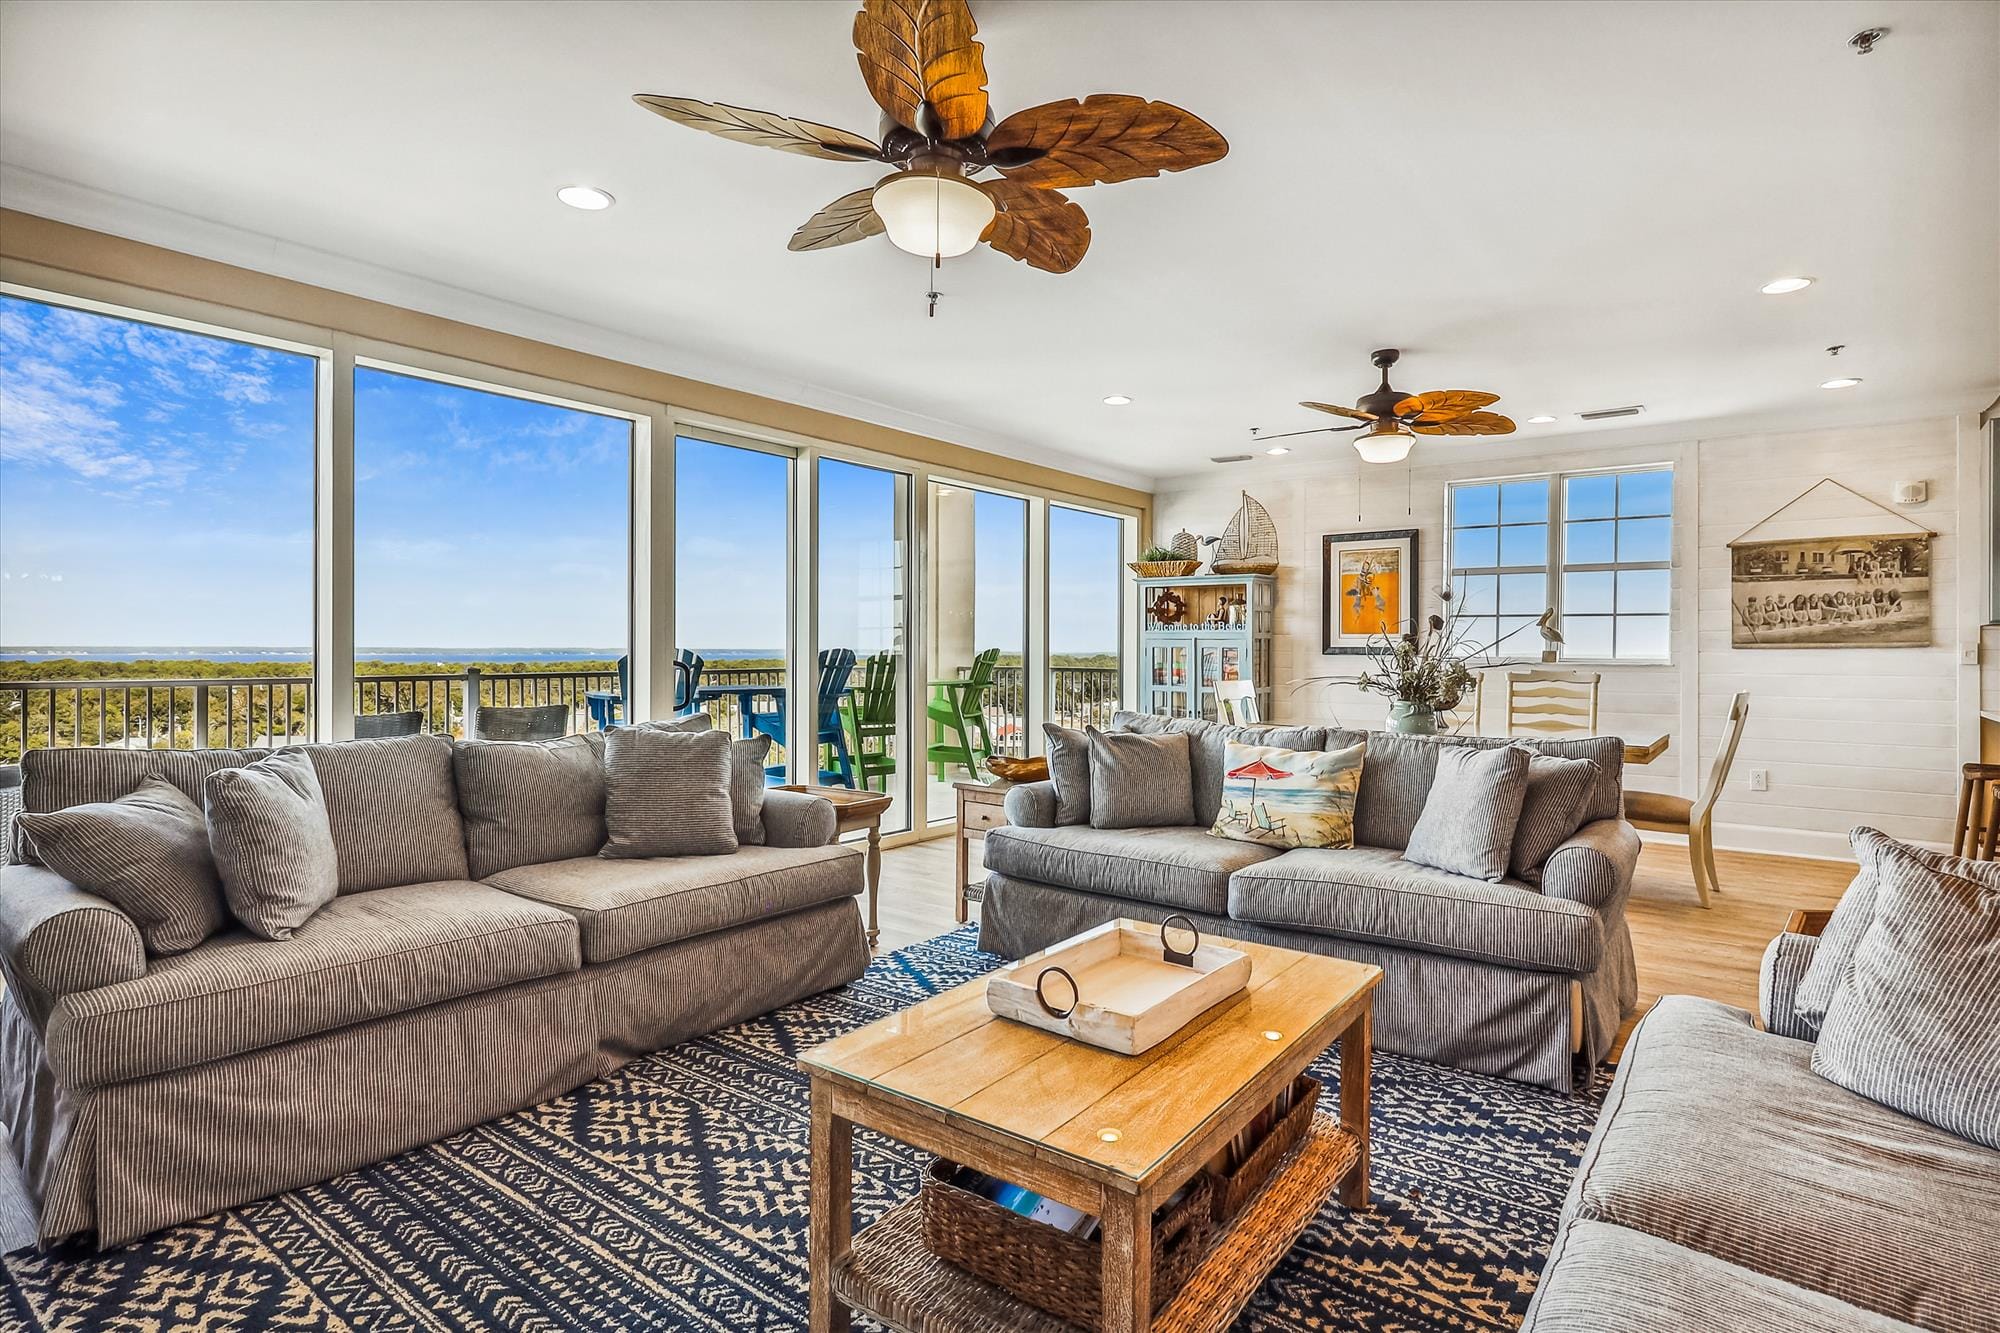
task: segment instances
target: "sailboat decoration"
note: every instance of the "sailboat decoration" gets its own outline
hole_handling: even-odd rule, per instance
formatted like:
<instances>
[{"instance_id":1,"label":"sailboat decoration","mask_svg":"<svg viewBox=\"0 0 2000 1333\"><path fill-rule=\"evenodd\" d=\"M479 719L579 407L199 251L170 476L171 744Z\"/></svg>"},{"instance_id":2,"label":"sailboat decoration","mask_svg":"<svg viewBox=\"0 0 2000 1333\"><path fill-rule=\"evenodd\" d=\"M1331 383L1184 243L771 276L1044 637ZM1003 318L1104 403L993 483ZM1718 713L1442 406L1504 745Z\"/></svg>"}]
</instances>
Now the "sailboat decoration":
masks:
<instances>
[{"instance_id":1,"label":"sailboat decoration","mask_svg":"<svg viewBox=\"0 0 2000 1333\"><path fill-rule=\"evenodd\" d=\"M1277 571L1279 550L1275 525L1266 509L1246 492L1241 492L1241 504L1219 537L1203 539L1204 543L1212 543L1216 547L1210 566L1213 573L1226 575L1269 574Z\"/></svg>"}]
</instances>

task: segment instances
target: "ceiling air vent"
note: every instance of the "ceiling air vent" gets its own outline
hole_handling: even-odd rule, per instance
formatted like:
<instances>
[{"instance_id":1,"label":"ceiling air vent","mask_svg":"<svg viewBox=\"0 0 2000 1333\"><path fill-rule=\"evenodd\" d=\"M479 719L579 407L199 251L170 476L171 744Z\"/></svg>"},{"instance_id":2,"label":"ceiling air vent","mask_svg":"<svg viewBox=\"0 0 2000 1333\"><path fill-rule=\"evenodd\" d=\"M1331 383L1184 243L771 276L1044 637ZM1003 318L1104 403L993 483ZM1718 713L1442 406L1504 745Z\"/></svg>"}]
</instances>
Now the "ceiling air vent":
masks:
<instances>
[{"instance_id":1,"label":"ceiling air vent","mask_svg":"<svg viewBox=\"0 0 2000 1333\"><path fill-rule=\"evenodd\" d=\"M1621 407L1583 412L1578 414L1580 420L1593 421L1633 416L1643 412L1643 405L1631 405Z\"/></svg>"},{"instance_id":2,"label":"ceiling air vent","mask_svg":"<svg viewBox=\"0 0 2000 1333\"><path fill-rule=\"evenodd\" d=\"M1251 461L1253 456L1249 454L1234 454L1232 455L1212 456L1211 461L1218 464L1226 464L1247 461Z\"/></svg>"}]
</instances>

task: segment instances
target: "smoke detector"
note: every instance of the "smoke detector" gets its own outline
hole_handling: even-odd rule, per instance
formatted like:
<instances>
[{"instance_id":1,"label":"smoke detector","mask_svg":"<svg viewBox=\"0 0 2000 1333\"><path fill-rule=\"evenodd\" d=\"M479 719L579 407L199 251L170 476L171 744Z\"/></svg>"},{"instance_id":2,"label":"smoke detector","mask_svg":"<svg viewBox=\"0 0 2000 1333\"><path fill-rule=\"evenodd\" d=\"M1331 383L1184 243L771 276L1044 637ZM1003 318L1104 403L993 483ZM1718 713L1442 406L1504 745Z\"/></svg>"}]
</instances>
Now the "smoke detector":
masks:
<instances>
[{"instance_id":1,"label":"smoke detector","mask_svg":"<svg viewBox=\"0 0 2000 1333\"><path fill-rule=\"evenodd\" d=\"M1872 27L1856 33L1849 40L1848 44L1853 47L1857 55L1871 54L1875 46L1890 30L1886 27Z\"/></svg>"}]
</instances>

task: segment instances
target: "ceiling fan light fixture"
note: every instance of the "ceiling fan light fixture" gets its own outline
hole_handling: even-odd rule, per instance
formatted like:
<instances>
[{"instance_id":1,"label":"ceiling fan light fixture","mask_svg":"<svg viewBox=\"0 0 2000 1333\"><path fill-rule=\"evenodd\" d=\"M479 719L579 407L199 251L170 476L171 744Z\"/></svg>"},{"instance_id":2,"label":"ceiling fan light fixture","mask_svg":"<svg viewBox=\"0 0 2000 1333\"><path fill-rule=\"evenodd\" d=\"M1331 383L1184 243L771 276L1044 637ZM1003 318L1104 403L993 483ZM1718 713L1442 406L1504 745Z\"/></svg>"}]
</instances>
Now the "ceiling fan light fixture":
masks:
<instances>
[{"instance_id":1,"label":"ceiling fan light fixture","mask_svg":"<svg viewBox=\"0 0 2000 1333\"><path fill-rule=\"evenodd\" d=\"M1396 423L1384 421L1357 435L1352 444L1365 463L1393 464L1405 460L1416 440L1414 434Z\"/></svg>"},{"instance_id":2,"label":"ceiling fan light fixture","mask_svg":"<svg viewBox=\"0 0 2000 1333\"><path fill-rule=\"evenodd\" d=\"M884 224L890 241L899 249L924 257L956 257L971 251L997 215L993 200L982 190L960 178L921 172L904 172L886 178L873 190L872 205Z\"/></svg>"}]
</instances>

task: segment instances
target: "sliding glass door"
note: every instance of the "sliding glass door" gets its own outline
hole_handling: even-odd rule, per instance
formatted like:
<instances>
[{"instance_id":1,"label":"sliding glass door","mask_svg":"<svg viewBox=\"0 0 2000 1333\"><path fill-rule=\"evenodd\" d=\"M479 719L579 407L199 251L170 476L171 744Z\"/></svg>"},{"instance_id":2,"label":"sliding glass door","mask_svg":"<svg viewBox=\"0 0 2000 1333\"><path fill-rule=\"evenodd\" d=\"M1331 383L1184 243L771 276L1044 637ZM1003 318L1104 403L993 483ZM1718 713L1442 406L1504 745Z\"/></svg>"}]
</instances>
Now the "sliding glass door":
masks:
<instances>
[{"instance_id":1,"label":"sliding glass door","mask_svg":"<svg viewBox=\"0 0 2000 1333\"><path fill-rule=\"evenodd\" d=\"M834 786L866 787L892 795L893 803L883 820L883 832L905 831L911 823L908 794L912 759L906 744L912 695L907 628L910 485L907 474L824 456L817 463L815 531L818 664L814 680L816 775L802 774L800 779Z\"/></svg>"},{"instance_id":2,"label":"sliding glass door","mask_svg":"<svg viewBox=\"0 0 2000 1333\"><path fill-rule=\"evenodd\" d=\"M1018 756L1028 753L1030 706L1027 670L1029 501L956 483L934 482L930 488L930 566L925 572L929 608L929 703L943 718L927 717L933 760L927 764L927 817L932 824L949 823L955 816L954 781L988 776L980 766L987 752ZM954 706L968 702L969 744L960 740Z\"/></svg>"},{"instance_id":3,"label":"sliding glass door","mask_svg":"<svg viewBox=\"0 0 2000 1333\"><path fill-rule=\"evenodd\" d=\"M1126 584L1125 520L1115 515L1051 503L1048 524L1048 678L1050 718L1065 726L1106 726L1121 703L1126 628L1122 597Z\"/></svg>"}]
</instances>

